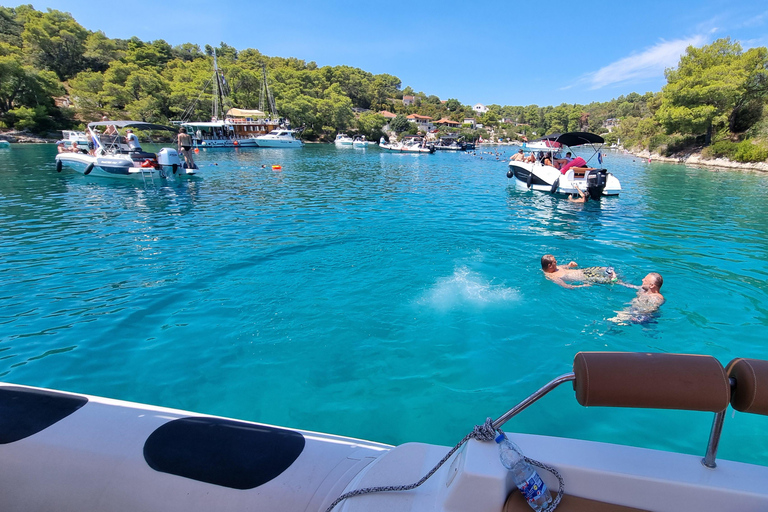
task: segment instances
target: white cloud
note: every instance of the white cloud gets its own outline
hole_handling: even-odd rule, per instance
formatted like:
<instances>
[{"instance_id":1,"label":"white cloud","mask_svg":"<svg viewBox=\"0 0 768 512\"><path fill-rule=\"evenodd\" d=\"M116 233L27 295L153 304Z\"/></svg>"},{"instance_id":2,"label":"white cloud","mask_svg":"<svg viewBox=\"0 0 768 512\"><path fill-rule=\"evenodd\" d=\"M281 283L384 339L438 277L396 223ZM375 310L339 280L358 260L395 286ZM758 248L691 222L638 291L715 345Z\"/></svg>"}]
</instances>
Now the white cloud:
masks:
<instances>
[{"instance_id":1,"label":"white cloud","mask_svg":"<svg viewBox=\"0 0 768 512\"><path fill-rule=\"evenodd\" d=\"M701 46L707 42L707 35L698 35L690 38L671 41L663 41L641 53L628 56L606 66L594 72L583 75L574 83L565 88L570 88L576 85L586 85L589 89L593 90L620 83L637 83L662 77L665 69L676 66L688 46Z\"/></svg>"}]
</instances>

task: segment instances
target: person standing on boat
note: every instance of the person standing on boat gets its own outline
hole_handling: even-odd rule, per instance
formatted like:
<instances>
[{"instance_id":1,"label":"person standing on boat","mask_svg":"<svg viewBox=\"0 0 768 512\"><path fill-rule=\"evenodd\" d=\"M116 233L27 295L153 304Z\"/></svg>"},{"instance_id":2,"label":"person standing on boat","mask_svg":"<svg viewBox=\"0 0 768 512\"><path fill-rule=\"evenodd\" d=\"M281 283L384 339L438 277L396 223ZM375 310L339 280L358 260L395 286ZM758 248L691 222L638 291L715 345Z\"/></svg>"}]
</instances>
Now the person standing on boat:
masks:
<instances>
[{"instance_id":1,"label":"person standing on boat","mask_svg":"<svg viewBox=\"0 0 768 512\"><path fill-rule=\"evenodd\" d=\"M541 259L541 266L546 278L565 288L571 289L581 287L586 287L596 283L611 283L619 281L613 267L588 267L579 269L577 263L572 261L565 265L558 265L554 256L550 254L545 254ZM568 282L580 282L583 284L575 285L571 284Z\"/></svg>"},{"instance_id":2,"label":"person standing on boat","mask_svg":"<svg viewBox=\"0 0 768 512\"><path fill-rule=\"evenodd\" d=\"M186 168L191 169L195 169L195 165L190 151L192 148L192 142L191 138L187 132L185 127L181 127L177 139L177 143L179 152L181 153L185 161Z\"/></svg>"},{"instance_id":3,"label":"person standing on boat","mask_svg":"<svg viewBox=\"0 0 768 512\"><path fill-rule=\"evenodd\" d=\"M636 296L625 310L617 312L617 316L609 319L609 321L622 325L626 325L630 322L635 323L645 323L652 319L654 314L665 301L660 289L663 284L663 278L659 273L651 272L644 277L640 286L633 285L629 283L619 282L621 285L638 290Z\"/></svg>"},{"instance_id":4,"label":"person standing on boat","mask_svg":"<svg viewBox=\"0 0 768 512\"><path fill-rule=\"evenodd\" d=\"M104 132L104 135L116 136L118 133L116 127L111 124L106 126L106 128ZM102 117L102 121L105 122L109 121L109 117L105 115Z\"/></svg>"},{"instance_id":5,"label":"person standing on boat","mask_svg":"<svg viewBox=\"0 0 768 512\"><path fill-rule=\"evenodd\" d=\"M139 140L136 134L130 129L128 129L125 136L126 142L130 149L137 151L141 151Z\"/></svg>"}]
</instances>

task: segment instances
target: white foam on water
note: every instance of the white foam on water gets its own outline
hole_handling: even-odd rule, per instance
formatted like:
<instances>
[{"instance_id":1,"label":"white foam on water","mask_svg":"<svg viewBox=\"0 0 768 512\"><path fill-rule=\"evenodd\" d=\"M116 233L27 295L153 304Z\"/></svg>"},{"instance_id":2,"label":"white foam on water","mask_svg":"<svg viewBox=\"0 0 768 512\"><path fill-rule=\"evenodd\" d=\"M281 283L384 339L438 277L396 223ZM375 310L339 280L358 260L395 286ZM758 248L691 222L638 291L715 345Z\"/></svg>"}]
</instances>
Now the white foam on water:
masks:
<instances>
[{"instance_id":1,"label":"white foam on water","mask_svg":"<svg viewBox=\"0 0 768 512\"><path fill-rule=\"evenodd\" d=\"M520 297L519 291L503 285L496 285L488 281L480 274L464 266L455 269L453 275L438 279L434 286L430 289L419 299L418 303L442 311L467 307L480 308L503 305L518 301Z\"/></svg>"}]
</instances>

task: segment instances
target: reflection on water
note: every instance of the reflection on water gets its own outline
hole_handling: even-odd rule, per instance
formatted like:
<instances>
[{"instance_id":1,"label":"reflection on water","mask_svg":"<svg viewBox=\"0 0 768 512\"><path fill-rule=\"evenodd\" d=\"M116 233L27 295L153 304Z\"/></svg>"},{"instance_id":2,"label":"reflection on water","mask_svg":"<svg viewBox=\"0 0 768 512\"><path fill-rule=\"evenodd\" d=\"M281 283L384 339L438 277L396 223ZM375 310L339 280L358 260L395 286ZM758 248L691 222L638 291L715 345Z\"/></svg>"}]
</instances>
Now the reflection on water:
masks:
<instances>
[{"instance_id":1,"label":"reflection on water","mask_svg":"<svg viewBox=\"0 0 768 512\"><path fill-rule=\"evenodd\" d=\"M400 155L374 149L341 151L332 146L310 145L300 150L214 150L197 153L201 179L147 185L55 172L53 147L15 147L0 156L0 374L6 381L53 387L395 443L417 440L453 445L486 416L497 416L552 378L568 371L578 350L616 350L706 353L725 363L736 356L768 358L763 333L768 322L767 176L757 173L721 172L645 162L609 153L604 165L621 179L623 195L583 204L518 189L506 178L508 152L499 160L464 154ZM508 429L701 453L712 418L694 413L581 409L566 389L554 392L537 411L517 416ZM625 281L637 284L650 270L662 273L667 301L652 324L617 326L607 320L634 298L635 291L610 284L567 291L542 278L539 260L544 252L586 266L613 265ZM738 415L726 421L721 456L768 464L764 425Z\"/></svg>"}]
</instances>

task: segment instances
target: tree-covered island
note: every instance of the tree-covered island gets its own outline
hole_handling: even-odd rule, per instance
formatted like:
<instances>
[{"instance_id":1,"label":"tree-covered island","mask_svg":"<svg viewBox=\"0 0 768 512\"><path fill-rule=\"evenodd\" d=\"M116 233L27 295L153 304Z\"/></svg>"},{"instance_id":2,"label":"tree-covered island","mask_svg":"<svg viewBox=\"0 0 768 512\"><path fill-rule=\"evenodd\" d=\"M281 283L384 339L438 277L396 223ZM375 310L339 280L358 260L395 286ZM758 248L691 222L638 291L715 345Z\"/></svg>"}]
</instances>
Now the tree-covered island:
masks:
<instances>
[{"instance_id":1,"label":"tree-covered island","mask_svg":"<svg viewBox=\"0 0 768 512\"><path fill-rule=\"evenodd\" d=\"M437 135L456 131L468 139L511 141L535 138L545 133L584 130L605 135L606 142L665 155L700 149L705 157L724 157L737 162L764 162L768 157L768 49L762 47L743 50L740 44L725 37L701 48L689 47L676 68L666 70L667 83L660 92L632 93L604 102L550 106L485 106L479 111L454 99L445 100L403 86L400 79L390 74L374 74L348 66L322 66L292 57L269 57L252 48L237 50L223 42L216 48L187 43L173 47L163 40L111 39L102 32L85 29L70 14L55 10L37 11L30 4L12 8L0 7L0 128L51 136L59 130L78 127L103 115L162 123L181 119L185 112L192 121L210 119L213 89L203 89L211 78L214 51L227 82L228 96L233 106L245 109L258 109L263 86L262 67L266 67L268 82L280 113L295 127L302 127L305 140L332 140L337 132L357 132L377 141L386 126L393 132L415 133L421 128L406 117L413 114L431 118L427 124L438 130Z\"/></svg>"}]
</instances>

